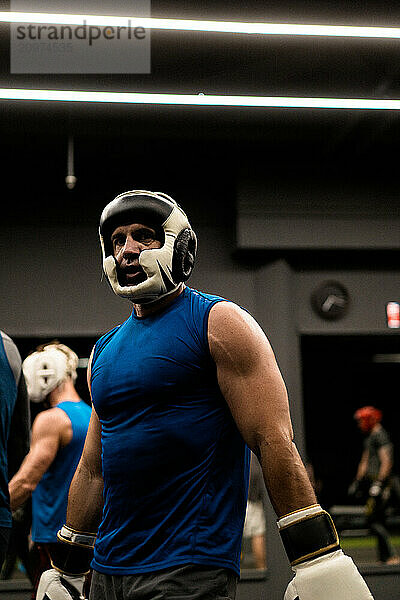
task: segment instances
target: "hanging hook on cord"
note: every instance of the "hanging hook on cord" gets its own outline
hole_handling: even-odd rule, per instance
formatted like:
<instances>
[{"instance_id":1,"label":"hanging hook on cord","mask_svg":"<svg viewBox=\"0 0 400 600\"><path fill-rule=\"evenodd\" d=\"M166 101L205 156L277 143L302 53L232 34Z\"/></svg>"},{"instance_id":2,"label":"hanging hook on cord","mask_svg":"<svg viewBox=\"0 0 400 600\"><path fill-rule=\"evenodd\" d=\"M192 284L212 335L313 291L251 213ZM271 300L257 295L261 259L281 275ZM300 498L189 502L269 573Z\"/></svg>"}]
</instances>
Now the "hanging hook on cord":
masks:
<instances>
[{"instance_id":1,"label":"hanging hook on cord","mask_svg":"<svg viewBox=\"0 0 400 600\"><path fill-rule=\"evenodd\" d=\"M74 174L74 139L71 134L68 139L67 167L67 175L65 179L66 184L68 189L72 189L76 186L77 179Z\"/></svg>"}]
</instances>

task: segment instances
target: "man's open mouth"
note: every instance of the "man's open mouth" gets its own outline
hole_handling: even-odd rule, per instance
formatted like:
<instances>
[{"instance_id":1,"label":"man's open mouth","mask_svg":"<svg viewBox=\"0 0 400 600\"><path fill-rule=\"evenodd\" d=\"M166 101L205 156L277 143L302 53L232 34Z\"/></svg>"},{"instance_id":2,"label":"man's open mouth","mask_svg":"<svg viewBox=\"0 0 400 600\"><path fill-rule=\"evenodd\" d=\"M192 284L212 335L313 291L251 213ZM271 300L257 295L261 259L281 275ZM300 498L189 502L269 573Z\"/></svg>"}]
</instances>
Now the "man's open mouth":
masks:
<instances>
[{"instance_id":1,"label":"man's open mouth","mask_svg":"<svg viewBox=\"0 0 400 600\"><path fill-rule=\"evenodd\" d=\"M137 266L133 267L119 268L118 271L118 279L121 285L135 285L145 280L146 276L144 272L141 267Z\"/></svg>"}]
</instances>

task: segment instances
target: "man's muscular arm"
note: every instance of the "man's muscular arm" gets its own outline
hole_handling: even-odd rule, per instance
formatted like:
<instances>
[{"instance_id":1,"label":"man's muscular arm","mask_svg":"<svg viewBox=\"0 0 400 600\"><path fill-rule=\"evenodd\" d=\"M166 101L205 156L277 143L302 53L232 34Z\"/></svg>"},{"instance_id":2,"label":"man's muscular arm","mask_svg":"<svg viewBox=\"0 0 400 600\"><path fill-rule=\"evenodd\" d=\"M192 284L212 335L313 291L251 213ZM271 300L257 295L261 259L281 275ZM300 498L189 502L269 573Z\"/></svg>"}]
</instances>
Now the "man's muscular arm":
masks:
<instances>
[{"instance_id":1,"label":"man's muscular arm","mask_svg":"<svg viewBox=\"0 0 400 600\"><path fill-rule=\"evenodd\" d=\"M286 591L284 600L368 600L373 600L368 588L351 559L342 552L334 525L329 515L319 506L304 466L294 443L286 390L269 342L259 326L246 312L233 304L222 302L215 305L210 311L208 334L210 351L216 365L219 385L244 440L259 458L265 482L273 507L279 518L278 525L284 546L295 574Z\"/></svg>"},{"instance_id":2,"label":"man's muscular arm","mask_svg":"<svg viewBox=\"0 0 400 600\"><path fill-rule=\"evenodd\" d=\"M385 445L378 449L378 454L380 461L380 466L378 476L378 481L384 481L388 478L392 471L393 463L391 445Z\"/></svg>"},{"instance_id":3,"label":"man's muscular arm","mask_svg":"<svg viewBox=\"0 0 400 600\"><path fill-rule=\"evenodd\" d=\"M265 483L274 509L279 517L288 513L316 503L316 498L304 466L294 443L286 389L272 350L267 338L253 318L234 304L222 302L215 305L211 310L209 318L209 343L211 354L216 364L219 386L246 443L258 457L262 468Z\"/></svg>"},{"instance_id":4,"label":"man's muscular arm","mask_svg":"<svg viewBox=\"0 0 400 600\"><path fill-rule=\"evenodd\" d=\"M360 480L364 478L366 474L368 465L368 461L369 453L368 449L365 449L362 454L362 456L359 464L358 467L356 475L356 480Z\"/></svg>"},{"instance_id":5,"label":"man's muscular arm","mask_svg":"<svg viewBox=\"0 0 400 600\"><path fill-rule=\"evenodd\" d=\"M93 408L82 456L72 480L69 492L66 525L77 531L96 533L100 521L102 512L103 500L103 484L101 464L101 443L100 439L101 431L101 426L97 414Z\"/></svg>"},{"instance_id":6,"label":"man's muscular arm","mask_svg":"<svg viewBox=\"0 0 400 600\"><path fill-rule=\"evenodd\" d=\"M34 422L32 429L32 434L31 447L29 452L26 456L17 472L12 478L9 484L10 502L11 509L15 510L28 499L55 458L60 447L72 432L71 424L69 419L63 411L56 407L39 413Z\"/></svg>"},{"instance_id":7,"label":"man's muscular arm","mask_svg":"<svg viewBox=\"0 0 400 600\"><path fill-rule=\"evenodd\" d=\"M101 425L94 408L92 406L92 412L84 447L81 458L71 483L69 492L66 524L76 531L97 532L101 517L103 502L103 485L101 455ZM88 363L87 374L87 380L89 391L91 396L91 367L94 349L93 349Z\"/></svg>"}]
</instances>

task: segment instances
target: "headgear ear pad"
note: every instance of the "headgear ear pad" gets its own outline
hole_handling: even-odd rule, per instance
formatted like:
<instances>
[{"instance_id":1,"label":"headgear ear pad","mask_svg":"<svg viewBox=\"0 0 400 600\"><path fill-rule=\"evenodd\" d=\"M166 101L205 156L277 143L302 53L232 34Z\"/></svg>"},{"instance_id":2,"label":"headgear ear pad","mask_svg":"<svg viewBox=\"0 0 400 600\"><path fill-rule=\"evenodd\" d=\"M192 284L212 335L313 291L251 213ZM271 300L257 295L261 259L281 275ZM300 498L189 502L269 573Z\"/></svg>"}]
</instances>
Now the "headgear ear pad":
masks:
<instances>
[{"instance_id":1,"label":"headgear ear pad","mask_svg":"<svg viewBox=\"0 0 400 600\"><path fill-rule=\"evenodd\" d=\"M189 278L194 266L197 244L197 239L192 229L186 228L177 235L174 245L172 264L172 276L174 281L184 282Z\"/></svg>"}]
</instances>

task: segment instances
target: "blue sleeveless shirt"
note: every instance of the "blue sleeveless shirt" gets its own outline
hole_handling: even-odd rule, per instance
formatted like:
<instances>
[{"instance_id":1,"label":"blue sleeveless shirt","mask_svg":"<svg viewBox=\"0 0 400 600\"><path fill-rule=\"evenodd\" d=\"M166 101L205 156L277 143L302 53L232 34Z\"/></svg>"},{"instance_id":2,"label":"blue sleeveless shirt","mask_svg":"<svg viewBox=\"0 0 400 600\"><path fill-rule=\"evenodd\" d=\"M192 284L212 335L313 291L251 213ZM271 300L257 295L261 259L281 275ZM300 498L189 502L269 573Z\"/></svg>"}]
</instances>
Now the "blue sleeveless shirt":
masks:
<instances>
[{"instance_id":1,"label":"blue sleeveless shirt","mask_svg":"<svg viewBox=\"0 0 400 600\"><path fill-rule=\"evenodd\" d=\"M207 336L208 315L213 305L224 299L187 288L164 310L140 319L133 312L126 322L107 333L96 344L92 362L91 379L92 401L102 426L102 463L104 483L104 508L94 552L93 568L102 573L123 575L148 572L190 563L230 568L239 574L240 548L248 488L249 452L239 432L218 386L215 365L210 355Z\"/></svg>"},{"instance_id":2,"label":"blue sleeveless shirt","mask_svg":"<svg viewBox=\"0 0 400 600\"><path fill-rule=\"evenodd\" d=\"M56 406L65 412L71 421L73 435L70 443L60 449L51 465L41 479L32 495L32 541L39 543L52 543L57 542L57 531L65 524L69 487L82 453L91 414L91 408L82 400L78 402L70 401L62 401Z\"/></svg>"}]
</instances>

